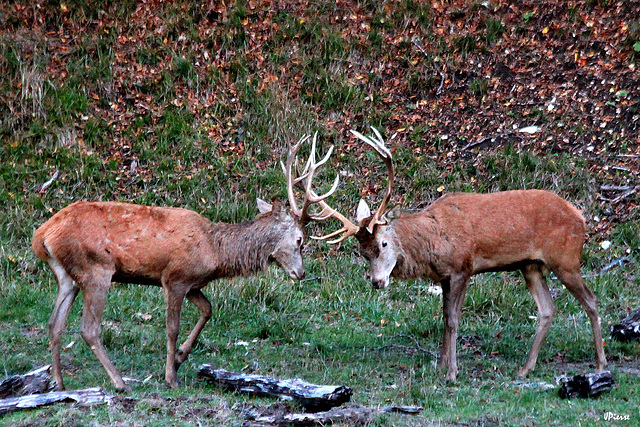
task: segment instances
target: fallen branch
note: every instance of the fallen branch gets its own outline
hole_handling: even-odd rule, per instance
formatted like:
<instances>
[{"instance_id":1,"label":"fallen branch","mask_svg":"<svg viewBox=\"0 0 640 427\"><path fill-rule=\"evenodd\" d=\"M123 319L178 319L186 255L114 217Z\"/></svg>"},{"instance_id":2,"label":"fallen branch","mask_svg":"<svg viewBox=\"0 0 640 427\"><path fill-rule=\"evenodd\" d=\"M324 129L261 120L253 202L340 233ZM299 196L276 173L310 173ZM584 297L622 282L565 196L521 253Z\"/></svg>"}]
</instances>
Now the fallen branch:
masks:
<instances>
[{"instance_id":1,"label":"fallen branch","mask_svg":"<svg viewBox=\"0 0 640 427\"><path fill-rule=\"evenodd\" d=\"M571 377L562 376L558 380L561 386L559 390L559 397L568 399L574 397L587 398L594 398L607 391L611 391L616 385L610 372L606 371L601 373L578 375Z\"/></svg>"},{"instance_id":2,"label":"fallen branch","mask_svg":"<svg viewBox=\"0 0 640 427\"><path fill-rule=\"evenodd\" d=\"M111 400L111 396L106 394L100 387L70 391L63 391L29 395L25 396L4 399L0 399L0 415L20 410L29 409L49 405L55 403L74 403L80 406L88 406L107 403Z\"/></svg>"},{"instance_id":3,"label":"fallen branch","mask_svg":"<svg viewBox=\"0 0 640 427\"><path fill-rule=\"evenodd\" d=\"M640 309L637 309L629 314L629 315L618 324L611 326L611 336L612 338L622 342L635 341L640 341Z\"/></svg>"},{"instance_id":4,"label":"fallen branch","mask_svg":"<svg viewBox=\"0 0 640 427\"><path fill-rule=\"evenodd\" d=\"M15 375L7 378L0 383L0 399L2 399L49 392L54 390L56 386L49 373L51 365L47 365L22 375Z\"/></svg>"},{"instance_id":5,"label":"fallen branch","mask_svg":"<svg viewBox=\"0 0 640 427\"><path fill-rule=\"evenodd\" d=\"M419 414L423 409L422 407L406 406L388 406L379 408L363 407L353 407L335 408L325 412L320 412L312 414L298 413L293 413L281 415L256 416L252 414L247 414L246 419L250 421L249 425L256 426L267 426L271 425L284 426L305 426L326 425L336 423L342 423L346 425L362 425L371 422L375 417L385 413L399 413L413 415Z\"/></svg>"},{"instance_id":6,"label":"fallen branch","mask_svg":"<svg viewBox=\"0 0 640 427\"><path fill-rule=\"evenodd\" d=\"M244 392L259 396L293 400L297 402L309 412L325 411L349 401L353 393L352 389L346 386L324 385L316 385L297 379L280 380L260 375L229 372L223 369L214 369L210 364L200 366L198 376L222 388L236 392Z\"/></svg>"}]
</instances>

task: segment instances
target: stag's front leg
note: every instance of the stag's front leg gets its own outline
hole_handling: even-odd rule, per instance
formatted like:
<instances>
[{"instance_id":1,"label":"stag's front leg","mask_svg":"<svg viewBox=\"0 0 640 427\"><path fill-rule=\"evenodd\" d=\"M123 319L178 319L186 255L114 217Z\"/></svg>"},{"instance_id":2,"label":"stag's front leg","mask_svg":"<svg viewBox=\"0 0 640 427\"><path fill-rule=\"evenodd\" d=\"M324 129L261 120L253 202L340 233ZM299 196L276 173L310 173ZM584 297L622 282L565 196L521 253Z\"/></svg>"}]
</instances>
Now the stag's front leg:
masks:
<instances>
[{"instance_id":1,"label":"stag's front leg","mask_svg":"<svg viewBox=\"0 0 640 427\"><path fill-rule=\"evenodd\" d=\"M467 283L469 276L465 274L456 274L447 279L443 280L441 284L443 291L443 314L445 330L441 355L441 366L448 369L444 380L451 381L456 381L457 373L456 343L459 324L459 320L466 292Z\"/></svg>"},{"instance_id":2,"label":"stag's front leg","mask_svg":"<svg viewBox=\"0 0 640 427\"><path fill-rule=\"evenodd\" d=\"M165 296L167 307L166 319L167 337L167 356L165 372L165 379L168 385L172 388L179 388L179 383L177 379L176 352L176 345L178 336L181 310L182 303L186 292L179 287L173 288L167 285L164 285Z\"/></svg>"},{"instance_id":3,"label":"stag's front leg","mask_svg":"<svg viewBox=\"0 0 640 427\"><path fill-rule=\"evenodd\" d=\"M200 289L194 289L186 294L188 300L198 307L201 313L197 323L184 343L182 344L177 352L175 359L176 371L187 358L200 333L212 315L212 307L210 302L201 291Z\"/></svg>"}]
</instances>

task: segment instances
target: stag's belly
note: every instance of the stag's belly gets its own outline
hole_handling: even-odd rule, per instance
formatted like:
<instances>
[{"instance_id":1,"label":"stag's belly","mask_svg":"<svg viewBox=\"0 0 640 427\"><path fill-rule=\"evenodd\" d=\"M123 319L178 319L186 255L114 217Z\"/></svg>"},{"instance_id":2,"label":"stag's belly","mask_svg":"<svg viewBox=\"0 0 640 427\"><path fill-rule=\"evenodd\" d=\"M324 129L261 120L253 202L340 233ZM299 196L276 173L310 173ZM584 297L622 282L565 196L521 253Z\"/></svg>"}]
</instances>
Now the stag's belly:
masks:
<instances>
[{"instance_id":1,"label":"stag's belly","mask_svg":"<svg viewBox=\"0 0 640 427\"><path fill-rule=\"evenodd\" d=\"M512 271L521 269L525 265L534 262L545 264L545 262L541 253L534 252L526 253L511 252L513 253L504 253L489 257L479 256L475 257L473 261L473 274L495 271Z\"/></svg>"}]
</instances>

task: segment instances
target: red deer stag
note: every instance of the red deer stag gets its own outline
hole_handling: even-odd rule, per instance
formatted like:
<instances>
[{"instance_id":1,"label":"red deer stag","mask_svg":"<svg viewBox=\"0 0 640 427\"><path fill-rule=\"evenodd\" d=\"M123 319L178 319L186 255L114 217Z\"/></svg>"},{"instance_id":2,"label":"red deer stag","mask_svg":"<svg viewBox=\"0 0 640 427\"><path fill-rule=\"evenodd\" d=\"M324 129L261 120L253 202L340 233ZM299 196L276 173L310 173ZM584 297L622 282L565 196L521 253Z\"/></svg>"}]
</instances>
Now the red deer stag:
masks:
<instances>
[{"instance_id":1,"label":"red deer stag","mask_svg":"<svg viewBox=\"0 0 640 427\"><path fill-rule=\"evenodd\" d=\"M425 209L415 213L385 212L391 195L394 170L391 154L377 130L373 129L377 138L373 139L352 131L357 137L373 147L385 162L388 172L388 182L382 203L372 216L366 203L361 199L357 213L358 226L339 216L345 227L323 238L327 238L342 234L334 243L353 235L358 239L361 254L369 261L372 284L376 289L388 286L390 276L401 278L427 277L441 284L443 291L444 338L441 353L441 366L448 369L445 378L454 382L457 375L456 344L459 321L468 282L471 276L482 272L520 270L539 310L539 323L527 361L518 374L525 377L534 368L542 342L551 325L556 308L546 282L546 276L550 269L574 296L585 310L591 323L596 353L596 369L601 372L606 363L595 295L585 285L580 270L580 261L585 235L585 221L578 209L555 194L542 190L508 191L489 194L457 193L444 195Z\"/></svg>"},{"instance_id":2,"label":"red deer stag","mask_svg":"<svg viewBox=\"0 0 640 427\"><path fill-rule=\"evenodd\" d=\"M326 194L318 196L310 190L315 169L329 160L333 146L319 163L315 161L315 140L304 176L294 179L291 175L291 166L298 148L308 138L304 137L294 146L289 148L287 162L287 186L291 209L286 209L276 202L273 207L266 202L258 201L261 212L254 220L238 224L213 223L193 211L179 208L150 207L133 204L109 202L76 202L58 212L33 233L32 248L39 258L47 262L58 283L59 291L49 325L51 344L53 377L60 389L64 389L60 356L60 340L71 306L79 291L83 292L84 305L80 333L107 372L117 391L130 390L109 358L99 338L101 320L105 306L107 292L112 281L159 286L163 289L166 303L167 351L165 378L169 386L178 387L177 369L185 361L200 333L212 314L211 304L200 289L216 278L250 275L266 269L271 262L278 263L293 279L302 279L305 275L302 257L305 224L317 217L308 212L309 206L331 195L337 187L338 179ZM196 325L180 348L176 349L182 303L185 297L199 308L201 314ZM307 191L302 209L297 206L292 185L304 178Z\"/></svg>"}]
</instances>

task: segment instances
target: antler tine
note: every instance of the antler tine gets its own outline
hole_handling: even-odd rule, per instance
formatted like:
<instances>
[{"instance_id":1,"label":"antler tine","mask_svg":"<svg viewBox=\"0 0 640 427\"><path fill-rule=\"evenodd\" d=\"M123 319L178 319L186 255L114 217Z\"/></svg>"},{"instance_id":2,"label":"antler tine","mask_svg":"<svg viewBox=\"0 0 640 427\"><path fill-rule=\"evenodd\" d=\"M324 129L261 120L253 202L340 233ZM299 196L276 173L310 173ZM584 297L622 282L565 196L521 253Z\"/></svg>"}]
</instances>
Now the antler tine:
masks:
<instances>
[{"instance_id":1,"label":"antler tine","mask_svg":"<svg viewBox=\"0 0 640 427\"><path fill-rule=\"evenodd\" d=\"M300 180L302 181L305 188L305 201L301 212L309 219L315 220L317 217L308 213L308 207L313 203L319 203L333 194L337 189L339 182L339 175L337 175L331 188L328 192L320 196L311 190L312 181L317 168L325 164L329 159L335 146L331 146L323 158L318 162L315 161L316 153L317 131L312 138L312 146L310 155L304 169Z\"/></svg>"},{"instance_id":2,"label":"antler tine","mask_svg":"<svg viewBox=\"0 0 640 427\"><path fill-rule=\"evenodd\" d=\"M317 240L325 240L336 236L342 234L340 238L333 240L327 242L330 244L336 244L341 242L350 236L355 235L360 228L357 226L344 216L328 205L323 200L318 203L323 206L323 210L315 220L324 220L333 217L339 220L343 223L343 227L329 234L322 236L311 236L312 239ZM323 212L328 211L328 214Z\"/></svg>"},{"instance_id":3,"label":"antler tine","mask_svg":"<svg viewBox=\"0 0 640 427\"><path fill-rule=\"evenodd\" d=\"M289 150L289 154L286 165L280 162L287 178L289 198L293 206L295 203L292 186L300 182L305 189L305 200L302 209L298 209L297 215L304 221L312 220L315 221L322 221L333 217L344 223L342 228L325 236L312 236L312 239L319 240L325 240L344 233L340 238L327 242L333 244L341 242L358 231L359 227L342 215L328 205L324 200L334 194L338 187L339 183L339 174L337 174L331 187L327 192L321 195L317 195L312 189L312 183L316 170L321 166L328 162L335 146L331 146L327 152L320 161L316 161L317 132L313 135L311 151L301 175L293 180L292 171L293 157L301 143L308 140L309 136L304 137L293 147ZM318 204L322 209L318 214L310 214L308 211L309 206L314 203Z\"/></svg>"},{"instance_id":4,"label":"antler tine","mask_svg":"<svg viewBox=\"0 0 640 427\"><path fill-rule=\"evenodd\" d=\"M376 128L371 127L377 138L377 140L365 136L354 130L350 130L355 136L374 148L383 160L386 166L388 174L388 179L386 191L380 206L373 215L367 227L367 228L371 234L375 225L383 223L380 219L384 214L392 193L392 186L395 174L394 166L392 160L392 155L389 149L385 147L383 138Z\"/></svg>"},{"instance_id":5,"label":"antler tine","mask_svg":"<svg viewBox=\"0 0 640 427\"><path fill-rule=\"evenodd\" d=\"M304 179L304 175L295 179L293 178L292 171L293 164L296 158L296 154L302 144L311 137L308 135L303 135L297 143L293 146L288 146L287 158L286 163L280 162L284 174L286 179L288 199L291 206L291 210L298 216L302 216L303 212L297 205L293 188L296 183Z\"/></svg>"}]
</instances>

